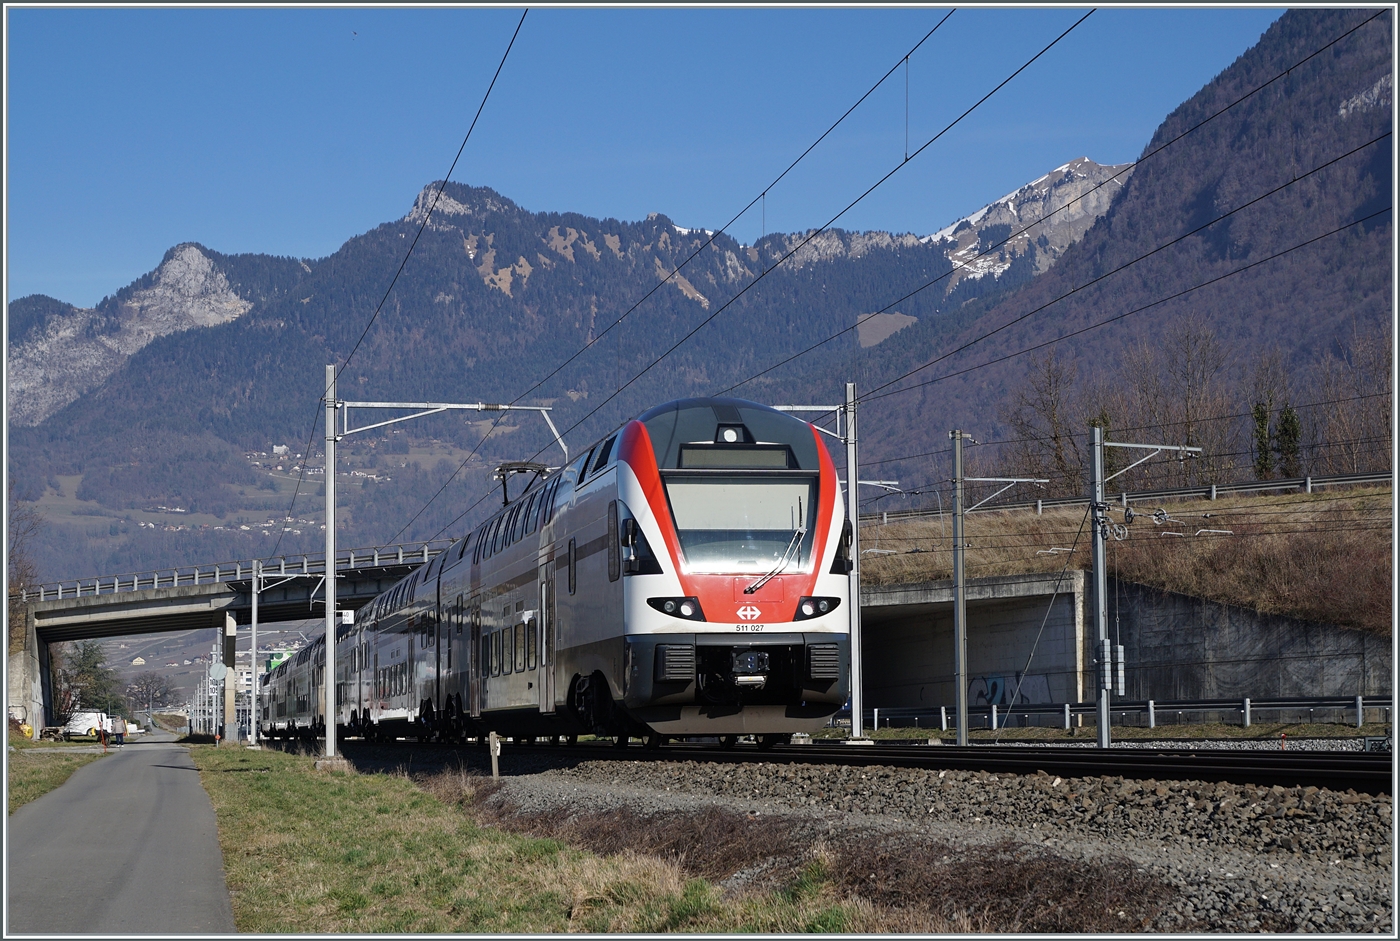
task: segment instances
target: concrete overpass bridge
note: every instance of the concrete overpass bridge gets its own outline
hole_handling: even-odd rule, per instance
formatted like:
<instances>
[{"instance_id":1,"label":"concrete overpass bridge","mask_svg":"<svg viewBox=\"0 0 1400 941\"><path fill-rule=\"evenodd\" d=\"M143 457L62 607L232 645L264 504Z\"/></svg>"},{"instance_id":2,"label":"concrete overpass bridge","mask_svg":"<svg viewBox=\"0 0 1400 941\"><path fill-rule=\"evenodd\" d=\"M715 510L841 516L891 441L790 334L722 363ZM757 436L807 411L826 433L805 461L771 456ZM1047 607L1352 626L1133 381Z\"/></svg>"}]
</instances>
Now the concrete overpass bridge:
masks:
<instances>
[{"instance_id":1,"label":"concrete overpass bridge","mask_svg":"<svg viewBox=\"0 0 1400 941\"><path fill-rule=\"evenodd\" d=\"M242 561L94 578L41 585L8 600L24 607L25 629L23 648L9 651L9 712L37 728L54 723L49 652L51 643L211 628L232 632L252 622L254 562ZM412 545L351 549L338 551L335 567L337 608L357 610L412 570L454 544L446 540ZM324 616L325 555L281 556L262 562L263 588L258 597L259 622L268 623Z\"/></svg>"}]
</instances>

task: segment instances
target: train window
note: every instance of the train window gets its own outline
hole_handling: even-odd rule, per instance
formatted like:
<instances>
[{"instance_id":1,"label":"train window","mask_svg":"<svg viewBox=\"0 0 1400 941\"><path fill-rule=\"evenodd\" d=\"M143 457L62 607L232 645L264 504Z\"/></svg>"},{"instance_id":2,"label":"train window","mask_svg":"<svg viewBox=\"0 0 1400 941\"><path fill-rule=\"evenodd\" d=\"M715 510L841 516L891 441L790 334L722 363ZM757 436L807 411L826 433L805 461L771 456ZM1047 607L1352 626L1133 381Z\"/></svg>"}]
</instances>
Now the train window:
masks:
<instances>
[{"instance_id":1,"label":"train window","mask_svg":"<svg viewBox=\"0 0 1400 941\"><path fill-rule=\"evenodd\" d=\"M587 470L594 451L591 449L575 462L571 467L573 481L577 484L582 482Z\"/></svg>"},{"instance_id":2,"label":"train window","mask_svg":"<svg viewBox=\"0 0 1400 941\"><path fill-rule=\"evenodd\" d=\"M527 657L526 669L533 670L537 668L538 641L538 619L531 617L525 625L526 633Z\"/></svg>"},{"instance_id":3,"label":"train window","mask_svg":"<svg viewBox=\"0 0 1400 941\"><path fill-rule=\"evenodd\" d=\"M568 546L567 563L567 579L568 593L572 595L576 593L577 578L576 580L577 554L576 541L574 538L570 538Z\"/></svg>"},{"instance_id":4,"label":"train window","mask_svg":"<svg viewBox=\"0 0 1400 941\"><path fill-rule=\"evenodd\" d=\"M610 456L616 437L615 435L608 439L598 450L596 459L593 464L591 473L596 474L606 465Z\"/></svg>"},{"instance_id":5,"label":"train window","mask_svg":"<svg viewBox=\"0 0 1400 941\"><path fill-rule=\"evenodd\" d=\"M516 672L524 672L526 665L526 637L525 622L516 623L514 630L515 638L515 668Z\"/></svg>"},{"instance_id":6,"label":"train window","mask_svg":"<svg viewBox=\"0 0 1400 941\"><path fill-rule=\"evenodd\" d=\"M492 643L491 656L491 676L498 676L501 674L502 652L502 638L500 630L493 632L491 636Z\"/></svg>"},{"instance_id":7,"label":"train window","mask_svg":"<svg viewBox=\"0 0 1400 941\"><path fill-rule=\"evenodd\" d=\"M544 494L543 506L540 514L540 526L542 527L548 523L552 518L554 506L554 500L560 485L561 478L555 478L555 480L546 487Z\"/></svg>"},{"instance_id":8,"label":"train window","mask_svg":"<svg viewBox=\"0 0 1400 941\"><path fill-rule=\"evenodd\" d=\"M490 675L490 658L491 639L489 635L483 635L480 639L480 654L479 658L480 668L480 673L483 677Z\"/></svg>"},{"instance_id":9,"label":"train window","mask_svg":"<svg viewBox=\"0 0 1400 941\"><path fill-rule=\"evenodd\" d=\"M473 559L473 564L479 564L482 555L483 537L488 530L489 526L482 526L477 530L475 544Z\"/></svg>"},{"instance_id":10,"label":"train window","mask_svg":"<svg viewBox=\"0 0 1400 941\"><path fill-rule=\"evenodd\" d=\"M542 493L538 491L530 495L524 514L523 535L531 535L535 530L538 517L538 509Z\"/></svg>"},{"instance_id":11,"label":"train window","mask_svg":"<svg viewBox=\"0 0 1400 941\"><path fill-rule=\"evenodd\" d=\"M518 503L511 515L509 544L514 544L523 534L523 527L522 522L524 515L524 507Z\"/></svg>"},{"instance_id":12,"label":"train window","mask_svg":"<svg viewBox=\"0 0 1400 941\"><path fill-rule=\"evenodd\" d=\"M514 609L516 613L523 611L524 607L524 599L515 602Z\"/></svg>"},{"instance_id":13,"label":"train window","mask_svg":"<svg viewBox=\"0 0 1400 941\"><path fill-rule=\"evenodd\" d=\"M471 538L471 534L470 532L464 536L458 549L457 558L459 560L464 557Z\"/></svg>"},{"instance_id":14,"label":"train window","mask_svg":"<svg viewBox=\"0 0 1400 941\"><path fill-rule=\"evenodd\" d=\"M514 631L508 626L501 632L503 639L502 664L502 674L509 674L514 672L515 662L515 656Z\"/></svg>"},{"instance_id":15,"label":"train window","mask_svg":"<svg viewBox=\"0 0 1400 941\"><path fill-rule=\"evenodd\" d=\"M607 515L607 530L605 536L607 543L608 565L608 575L609 581L617 581L621 574L618 511L617 501L609 501Z\"/></svg>"},{"instance_id":16,"label":"train window","mask_svg":"<svg viewBox=\"0 0 1400 941\"><path fill-rule=\"evenodd\" d=\"M504 549L504 539L501 539L501 525L505 520L504 514L496 518L496 524L491 529L491 550L490 555L494 555L502 549Z\"/></svg>"},{"instance_id":17,"label":"train window","mask_svg":"<svg viewBox=\"0 0 1400 941\"><path fill-rule=\"evenodd\" d=\"M460 594L457 599L456 608L455 632L459 635L463 633L463 622L466 616L466 613L463 602L465 598Z\"/></svg>"}]
</instances>

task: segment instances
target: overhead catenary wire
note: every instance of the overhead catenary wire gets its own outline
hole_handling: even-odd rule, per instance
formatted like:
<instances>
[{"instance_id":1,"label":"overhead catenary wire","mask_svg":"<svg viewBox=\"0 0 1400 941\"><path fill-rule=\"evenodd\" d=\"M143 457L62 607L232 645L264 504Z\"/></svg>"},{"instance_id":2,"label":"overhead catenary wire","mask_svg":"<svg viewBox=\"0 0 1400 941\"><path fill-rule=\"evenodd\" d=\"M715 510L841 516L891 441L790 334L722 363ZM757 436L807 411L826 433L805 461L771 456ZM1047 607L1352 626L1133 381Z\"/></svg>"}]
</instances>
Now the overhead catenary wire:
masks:
<instances>
[{"instance_id":1,"label":"overhead catenary wire","mask_svg":"<svg viewBox=\"0 0 1400 941\"><path fill-rule=\"evenodd\" d=\"M1332 40L1179 134L1160 145L1082 194L977 253L955 268L896 299L868 316L887 312L930 287L944 280L983 256L999 252L1003 246L1059 213L1080 202L1126 173L1133 171L1143 163L1275 83L1386 12L1382 10L1352 27ZM739 382L725 388L719 394L727 393L795 360L856 329L858 323L843 329Z\"/></svg>"},{"instance_id":2,"label":"overhead catenary wire","mask_svg":"<svg viewBox=\"0 0 1400 941\"><path fill-rule=\"evenodd\" d=\"M565 434L576 429L598 412L627 388L662 362L773 271L777 269L892 177L917 156L935 143L1060 42L1095 12L1092 8L1018 68L909 155L909 160L904 160L885 174L820 227L812 230L799 242L782 255L772 267L766 269L665 351L655 358L616 390L565 430ZM439 530L439 534L453 525L483 500L485 495Z\"/></svg>"},{"instance_id":3,"label":"overhead catenary wire","mask_svg":"<svg viewBox=\"0 0 1400 941\"><path fill-rule=\"evenodd\" d=\"M1335 228L1276 253L1160 299L1052 339L973 366L918 383L890 391L866 394L861 400L873 400L901 394L930 385L1032 352L1083 334L1176 299L1282 257L1390 212L1392 207L1387 206L1362 218ZM885 384L881 389L910 375L912 371L904 376Z\"/></svg>"},{"instance_id":4,"label":"overhead catenary wire","mask_svg":"<svg viewBox=\"0 0 1400 941\"><path fill-rule=\"evenodd\" d=\"M530 8L525 8L460 146L446 174L440 184L415 235L381 299L350 352L336 371L337 376L346 369L362 344L370 329L376 321L411 257L437 205L439 200L457 165L488 101L522 27ZM315 429L321 418L321 408L319 403L324 401L333 386L329 385L324 388L318 403L306 446L302 451L306 456L302 463L302 469L285 517L290 517L297 501L305 475L306 461L310 456L310 447L315 435ZM265 558L273 557L280 546L281 534L273 549ZM326 474L333 474L335 469L327 467Z\"/></svg>"},{"instance_id":5,"label":"overhead catenary wire","mask_svg":"<svg viewBox=\"0 0 1400 941\"><path fill-rule=\"evenodd\" d=\"M1085 524L1089 518L1091 507L1086 507L1068 557L1057 578L1043 618L1032 645L1025 668L1019 674L1015 691L1012 697L1010 708L1014 708L1026 676L1029 672L1035 653L1059 594L1065 576L1068 572L1074 552L1082 535ZM1000 740L1000 730L997 730L996 742Z\"/></svg>"},{"instance_id":6,"label":"overhead catenary wire","mask_svg":"<svg viewBox=\"0 0 1400 941\"><path fill-rule=\"evenodd\" d=\"M1156 431L1187 424L1204 424L1253 417L1253 412L1239 412L1226 415L1210 416L1134 426L1112 427L1114 434L1144 431ZM1366 400L1373 398L1391 396L1390 392L1386 391L1299 404L1285 403L1268 409L1269 414L1280 412L1287 407L1299 411ZM863 467L876 466L951 453L951 447L931 451L861 462ZM971 443L973 447L985 447L1048 441L1052 439L1052 435L1047 435L1002 439L990 439ZM1087 432L1075 432L1063 436L1069 440L1087 439ZM1320 443L1308 446L1313 448L1335 446L1330 443Z\"/></svg>"},{"instance_id":7,"label":"overhead catenary wire","mask_svg":"<svg viewBox=\"0 0 1400 941\"><path fill-rule=\"evenodd\" d=\"M515 404L534 392L593 347L658 291L671 281L697 257L758 203L765 214L763 225L766 229L766 197L769 191L780 182L895 73L899 66L922 47L955 12L955 7L947 13L911 48L800 154L724 225L708 234L693 251L605 328L524 391L512 398L509 404ZM390 540L398 539L442 493L496 428L498 420L439 489ZM614 391L620 391L622 386L619 372ZM469 509L473 509L482 501L478 499ZM620 357L616 368L620 370Z\"/></svg>"},{"instance_id":8,"label":"overhead catenary wire","mask_svg":"<svg viewBox=\"0 0 1400 941\"><path fill-rule=\"evenodd\" d=\"M1140 255L1075 287L1035 308L1031 309L953 349L874 388L861 399L866 400L881 398L904 390L881 394L885 390L917 373L964 351L1058 303L1110 278L1167 249L1199 234L1212 226L1301 182L1392 136L1393 131L1386 132L1291 179ZM1194 290L1273 259L1285 253L1278 253L1203 283L1189 290ZM1385 209L1325 234L1331 235L1390 210ZM1146 306L1154 306L1176 298L1187 292L1180 292ZM1294 247L1310 244L1312 240Z\"/></svg>"}]
</instances>

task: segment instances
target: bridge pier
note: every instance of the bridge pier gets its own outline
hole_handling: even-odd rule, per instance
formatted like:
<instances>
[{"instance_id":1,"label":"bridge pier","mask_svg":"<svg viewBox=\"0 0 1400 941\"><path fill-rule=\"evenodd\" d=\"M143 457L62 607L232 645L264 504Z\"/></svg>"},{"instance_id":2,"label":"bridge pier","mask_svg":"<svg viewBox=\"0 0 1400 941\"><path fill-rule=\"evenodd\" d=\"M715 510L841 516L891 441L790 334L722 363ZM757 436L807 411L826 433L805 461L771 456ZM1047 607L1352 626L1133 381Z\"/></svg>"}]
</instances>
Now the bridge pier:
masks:
<instances>
[{"instance_id":1,"label":"bridge pier","mask_svg":"<svg viewBox=\"0 0 1400 941\"><path fill-rule=\"evenodd\" d=\"M51 724L53 715L50 662L48 644L38 637L32 605L9 598L9 603L20 605L23 609L24 628L22 648L8 650L8 675L7 680L8 714L33 727L33 737L37 739L43 726Z\"/></svg>"}]
</instances>

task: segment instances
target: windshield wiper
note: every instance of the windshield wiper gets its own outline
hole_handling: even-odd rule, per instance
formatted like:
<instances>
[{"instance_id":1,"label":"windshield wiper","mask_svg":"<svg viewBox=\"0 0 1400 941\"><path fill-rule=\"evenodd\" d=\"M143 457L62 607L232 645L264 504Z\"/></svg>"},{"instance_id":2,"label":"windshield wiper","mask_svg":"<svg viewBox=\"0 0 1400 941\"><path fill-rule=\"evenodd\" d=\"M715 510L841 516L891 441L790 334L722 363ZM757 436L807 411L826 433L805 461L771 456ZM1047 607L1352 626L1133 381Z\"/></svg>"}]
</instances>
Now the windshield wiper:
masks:
<instances>
[{"instance_id":1,"label":"windshield wiper","mask_svg":"<svg viewBox=\"0 0 1400 941\"><path fill-rule=\"evenodd\" d=\"M799 556L801 541L806 535L805 515L803 515L803 522L799 524L783 554L774 568L744 589L744 595L753 594L761 588L770 580L785 569L794 554L794 548ZM799 513L801 513L801 505L799 501Z\"/></svg>"}]
</instances>

